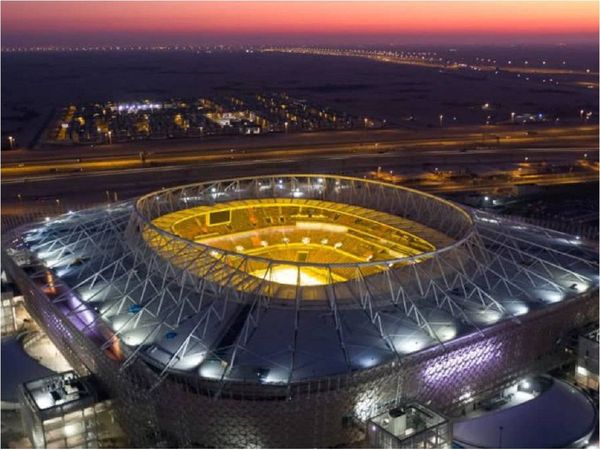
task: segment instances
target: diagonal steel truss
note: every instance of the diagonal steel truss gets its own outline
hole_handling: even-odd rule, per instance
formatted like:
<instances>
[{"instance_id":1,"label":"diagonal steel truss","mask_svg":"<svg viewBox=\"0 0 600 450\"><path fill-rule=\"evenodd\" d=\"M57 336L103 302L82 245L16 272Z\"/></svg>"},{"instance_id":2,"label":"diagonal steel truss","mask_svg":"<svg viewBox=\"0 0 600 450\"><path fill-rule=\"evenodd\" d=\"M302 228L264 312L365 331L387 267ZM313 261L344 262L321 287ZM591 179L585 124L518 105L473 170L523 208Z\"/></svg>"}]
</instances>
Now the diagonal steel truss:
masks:
<instances>
[{"instance_id":1,"label":"diagonal steel truss","mask_svg":"<svg viewBox=\"0 0 600 450\"><path fill-rule=\"evenodd\" d=\"M125 349L122 371L140 359L158 367L159 378L154 388L172 372L198 372L206 362L217 361L222 369L214 375L221 385L238 378L247 358L286 375L274 382L290 386L300 379L320 376L320 349L306 350L307 337L311 332L304 323L323 313L332 320L314 326L333 337L326 344L336 348L332 358L336 372L359 370L355 341L360 341L362 330L380 341L364 351L399 361L406 354L395 341L399 327L389 317L402 322L413 335L429 339L429 345L444 345L445 338L431 317L432 311L441 312L458 334L470 332L485 333L486 328L503 320L520 320L512 306L516 301L522 308L539 307L570 297L597 285L598 253L569 236L536 227L520 225L479 211L467 211L441 199L420 192L368 180L322 175L290 175L228 180L189 185L162 191L108 208L79 211L30 228L17 230L11 237L14 246L20 246L52 266L32 276L39 276L51 269L69 288L54 299L54 304L67 304L71 294L83 300L65 314L70 318L94 308L94 318L85 325L88 331L105 322L111 325L113 332L102 348L119 341ZM260 198L299 197L361 206L408 218L418 225L443 232L453 243L430 253L384 261L349 264L289 263L298 267L315 266L326 269L331 283L315 287L278 285L270 280L269 273L281 262L222 250L182 239L154 226L152 220L177 210L226 201ZM255 343L256 335L272 326L271 310L282 311L291 338L264 348ZM267 267L263 279L250 275L247 267L260 263ZM353 274L347 282L335 282L334 273L340 269ZM192 369L180 369L190 358L204 355ZM134 344L127 344L127 337L131 332L141 335ZM162 352L162 360L151 357L153 351ZM316 367L312 373L302 370L307 366ZM272 356L285 353L285 360ZM268 383L259 375L255 381Z\"/></svg>"}]
</instances>

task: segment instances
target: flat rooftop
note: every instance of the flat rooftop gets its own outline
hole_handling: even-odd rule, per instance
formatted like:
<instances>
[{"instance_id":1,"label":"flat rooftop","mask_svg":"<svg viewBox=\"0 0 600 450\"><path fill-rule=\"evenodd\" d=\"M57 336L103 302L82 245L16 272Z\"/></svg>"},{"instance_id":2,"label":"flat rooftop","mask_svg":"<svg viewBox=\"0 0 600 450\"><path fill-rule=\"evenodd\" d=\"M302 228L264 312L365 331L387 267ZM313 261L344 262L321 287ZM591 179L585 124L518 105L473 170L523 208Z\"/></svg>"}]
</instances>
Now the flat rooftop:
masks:
<instances>
[{"instance_id":1,"label":"flat rooftop","mask_svg":"<svg viewBox=\"0 0 600 450\"><path fill-rule=\"evenodd\" d=\"M90 401L94 400L95 396L87 382L82 379L73 371L71 371L31 381L24 384L25 394L31 399L38 410L43 411L72 403Z\"/></svg>"},{"instance_id":2,"label":"flat rooftop","mask_svg":"<svg viewBox=\"0 0 600 450\"><path fill-rule=\"evenodd\" d=\"M463 447L472 448L564 448L582 445L596 427L598 418L596 408L590 399L583 393L566 382L548 377L542 377L539 392L517 401L513 400L508 403L472 418L456 421L453 426L454 441Z\"/></svg>"}]
</instances>

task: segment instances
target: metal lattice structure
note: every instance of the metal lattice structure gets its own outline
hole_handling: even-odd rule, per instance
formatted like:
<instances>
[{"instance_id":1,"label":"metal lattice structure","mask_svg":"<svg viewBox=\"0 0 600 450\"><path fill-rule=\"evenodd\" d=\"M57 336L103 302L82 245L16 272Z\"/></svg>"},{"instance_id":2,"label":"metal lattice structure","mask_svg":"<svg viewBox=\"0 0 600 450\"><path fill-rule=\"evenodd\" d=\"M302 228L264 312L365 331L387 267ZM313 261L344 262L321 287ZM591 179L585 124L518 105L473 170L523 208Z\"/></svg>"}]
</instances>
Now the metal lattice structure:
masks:
<instances>
[{"instance_id":1,"label":"metal lattice structure","mask_svg":"<svg viewBox=\"0 0 600 450\"><path fill-rule=\"evenodd\" d=\"M480 211L466 210L439 198L413 190L369 180L324 175L289 175L208 182L168 189L110 207L80 211L15 231L5 238L4 267L26 293L28 308L79 371L95 373L116 401L134 445L152 445L162 441L182 446L328 446L351 442L362 436L352 420L365 420L380 409L400 400L429 401L446 412L529 371L550 365L558 338L597 317L598 253L569 235L511 222ZM418 236L445 236L437 241L435 250L408 256L360 262L283 261L217 248L187 239L155 225L158 217L194 207L236 201L280 198L306 199L380 211L403 219L407 230ZM299 272L309 267L329 273L331 282L313 286L283 284L251 275L257 266L266 274L282 264Z\"/></svg>"}]
</instances>

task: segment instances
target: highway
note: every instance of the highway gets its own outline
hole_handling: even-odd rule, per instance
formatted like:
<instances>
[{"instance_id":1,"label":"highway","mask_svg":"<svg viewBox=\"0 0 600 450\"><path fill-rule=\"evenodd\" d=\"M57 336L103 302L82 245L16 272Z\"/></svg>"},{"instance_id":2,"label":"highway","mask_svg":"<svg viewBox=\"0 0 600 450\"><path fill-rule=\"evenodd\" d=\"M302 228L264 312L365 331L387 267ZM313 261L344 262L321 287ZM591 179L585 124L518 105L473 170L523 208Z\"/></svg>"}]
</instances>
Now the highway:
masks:
<instances>
[{"instance_id":1,"label":"highway","mask_svg":"<svg viewBox=\"0 0 600 450\"><path fill-rule=\"evenodd\" d=\"M513 148L500 150L493 148L480 149L464 152L435 149L382 153L358 153L326 155L315 155L311 157L284 155L277 158L249 158L242 160L209 161L195 164L140 167L91 172L53 173L29 178L25 177L2 178L2 199L5 204L19 198L23 199L72 198L82 202L87 199L100 200L106 197L106 191L117 192L121 199L170 185L217 178L287 172L345 173L352 174L370 173L380 167L387 171L419 173L438 167L472 167L476 166L497 167L508 164L518 164L526 155L530 161L545 161L557 164L572 164L583 157L585 149L561 148Z\"/></svg>"},{"instance_id":2,"label":"highway","mask_svg":"<svg viewBox=\"0 0 600 450\"><path fill-rule=\"evenodd\" d=\"M129 169L117 171L69 175L54 175L38 178L26 183L15 180L2 185L2 208L3 222L20 221L28 217L33 221L41 214L46 215L89 207L95 204L127 199L169 186L219 178L288 172L340 173L359 176L370 173L372 177L376 171L374 164L381 163L381 160L374 161L367 158L358 158L351 161L329 160L313 161L309 163L296 161L241 165L236 162L226 162L214 165L190 168L168 167L146 169ZM388 170L392 169L396 172L412 169L416 171L414 176L394 177L394 181L432 193L444 194L473 191L486 192L511 188L515 185L525 184L556 185L598 182L598 172L590 170L576 173L538 174L518 177L494 179L490 177L472 180L466 179L433 179L423 176L423 165L436 164L443 168L444 161L437 156L425 156L417 161L404 160L383 166ZM488 153L477 158L463 156L462 162L476 164L484 161L490 164L500 164L503 159ZM531 160L536 158L536 154L528 151ZM555 161L569 162L561 159Z\"/></svg>"},{"instance_id":3,"label":"highway","mask_svg":"<svg viewBox=\"0 0 600 450\"><path fill-rule=\"evenodd\" d=\"M554 146L561 154L568 151L579 152L583 149L596 149L598 127L589 126L559 128L555 127L531 131L512 128L507 131L499 127L494 133L468 132L452 132L445 136L406 135L390 139L386 136L380 141L367 140L305 145L299 144L294 145L286 144L266 148L256 147L256 141L251 142L252 146L246 147L220 144L214 148L204 146L194 148L193 144L188 143L183 148L177 145L172 148L157 148L152 151L142 150L144 157L140 155L139 145L115 154L110 145L91 155L72 157L65 157L63 152L23 152L4 159L1 171L3 184L12 179L31 179L35 177L62 174L86 173L133 169L151 169L157 167L203 165L236 162L241 164L282 163L294 160L333 159L345 159L357 157L395 157L410 154L422 155L431 152L444 156L456 151L469 153L488 152L493 145L495 152L507 152L514 148L539 147L550 153ZM79 155L86 153L80 147Z\"/></svg>"},{"instance_id":4,"label":"highway","mask_svg":"<svg viewBox=\"0 0 600 450\"><path fill-rule=\"evenodd\" d=\"M532 132L518 127L493 127L494 133L467 128L450 130L429 130L417 133L404 130L384 130L366 133L316 133L305 136L277 136L273 139L232 139L207 142L174 141L142 142L131 145L122 144L95 148L88 155L85 147L73 147L54 150L16 152L3 159L2 174L2 223L9 228L25 221L37 220L41 214L49 215L134 197L169 186L213 179L280 173L334 173L362 176L378 171L404 175L405 179L394 180L433 193L448 193L464 191L488 191L520 184L560 184L598 181L598 126L543 127ZM515 171L526 159L531 163L541 162L562 167L579 166L576 173L548 174L497 180L480 176L477 180L435 179L434 168L444 171L467 169L476 173ZM140 161L139 150L145 151L145 161Z\"/></svg>"},{"instance_id":5,"label":"highway","mask_svg":"<svg viewBox=\"0 0 600 450\"><path fill-rule=\"evenodd\" d=\"M466 192L490 192L496 190L510 189L514 186L535 184L539 186L553 186L585 183L598 182L598 173L588 172L590 173L562 174L539 174L504 180L495 180L483 179L470 183L462 181L445 180L438 183L416 182L406 184L412 187L435 194Z\"/></svg>"},{"instance_id":6,"label":"highway","mask_svg":"<svg viewBox=\"0 0 600 450\"><path fill-rule=\"evenodd\" d=\"M499 66L495 64L485 64L481 63L461 64L457 62L452 62L448 64L420 58L396 55L391 52L372 50L362 50L350 49L290 47L272 48L266 48L260 51L268 53L287 53L307 55L365 58L371 60L383 63L409 65L436 69L453 70L463 70L467 68L487 72L500 71L525 74L556 75L563 75L580 76L592 79L597 78L598 74L597 71L546 66L542 67L507 65Z\"/></svg>"}]
</instances>

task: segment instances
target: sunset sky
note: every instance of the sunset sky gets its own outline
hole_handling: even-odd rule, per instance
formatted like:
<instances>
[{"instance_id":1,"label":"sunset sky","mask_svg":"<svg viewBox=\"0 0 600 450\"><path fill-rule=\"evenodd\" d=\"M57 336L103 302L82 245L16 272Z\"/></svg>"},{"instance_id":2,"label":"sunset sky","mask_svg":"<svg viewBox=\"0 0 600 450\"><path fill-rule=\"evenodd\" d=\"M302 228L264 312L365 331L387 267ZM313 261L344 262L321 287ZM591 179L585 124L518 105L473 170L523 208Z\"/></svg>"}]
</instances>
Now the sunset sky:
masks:
<instances>
[{"instance_id":1,"label":"sunset sky","mask_svg":"<svg viewBox=\"0 0 600 450\"><path fill-rule=\"evenodd\" d=\"M2 46L37 45L86 45L235 44L341 44L401 42L420 43L450 42L463 43L577 42L581 41L598 42L598 2L555 1L409 2L128 2L16 2L2 1Z\"/></svg>"}]
</instances>

